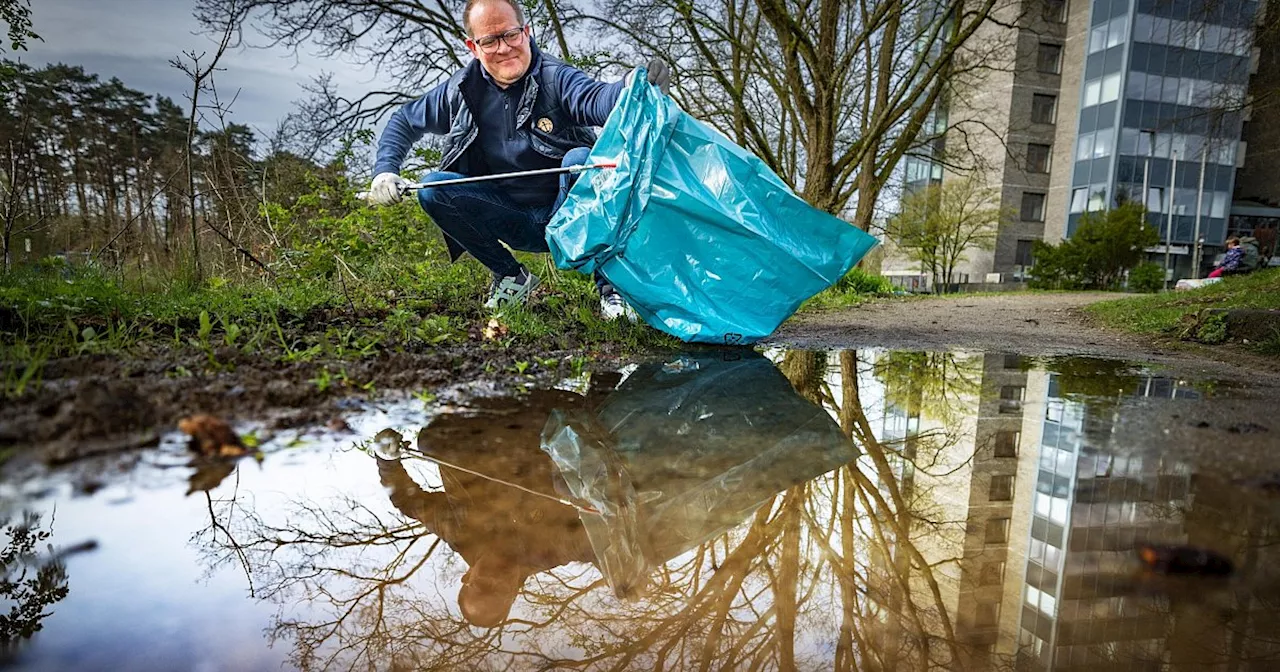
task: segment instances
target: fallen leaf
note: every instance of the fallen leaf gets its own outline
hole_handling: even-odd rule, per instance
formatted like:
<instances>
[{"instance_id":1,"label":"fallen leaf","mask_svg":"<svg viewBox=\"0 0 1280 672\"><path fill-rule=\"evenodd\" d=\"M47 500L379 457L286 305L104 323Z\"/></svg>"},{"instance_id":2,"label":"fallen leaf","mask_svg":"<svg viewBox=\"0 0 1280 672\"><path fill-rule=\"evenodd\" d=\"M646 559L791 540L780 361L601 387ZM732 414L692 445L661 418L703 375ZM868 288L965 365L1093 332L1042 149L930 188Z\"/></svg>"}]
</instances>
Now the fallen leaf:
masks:
<instances>
[{"instance_id":1,"label":"fallen leaf","mask_svg":"<svg viewBox=\"0 0 1280 672\"><path fill-rule=\"evenodd\" d=\"M239 457L247 454L248 450L227 423L219 418L206 414L196 414L180 420L178 424L179 429L190 436L189 448L200 455L210 457Z\"/></svg>"},{"instance_id":2,"label":"fallen leaf","mask_svg":"<svg viewBox=\"0 0 1280 672\"><path fill-rule=\"evenodd\" d=\"M505 337L509 332L509 328L505 325L495 318L491 318L486 325L483 331L483 336L485 340L494 340Z\"/></svg>"}]
</instances>

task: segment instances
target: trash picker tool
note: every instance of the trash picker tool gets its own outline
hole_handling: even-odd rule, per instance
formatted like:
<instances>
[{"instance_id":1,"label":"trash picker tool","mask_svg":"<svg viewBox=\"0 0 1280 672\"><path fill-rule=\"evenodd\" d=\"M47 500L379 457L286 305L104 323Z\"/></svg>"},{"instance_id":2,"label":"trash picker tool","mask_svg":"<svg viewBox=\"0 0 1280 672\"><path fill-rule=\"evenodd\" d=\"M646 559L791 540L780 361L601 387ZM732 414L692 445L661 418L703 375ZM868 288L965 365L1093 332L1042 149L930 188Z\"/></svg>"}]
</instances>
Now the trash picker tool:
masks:
<instances>
[{"instance_id":1,"label":"trash picker tool","mask_svg":"<svg viewBox=\"0 0 1280 672\"><path fill-rule=\"evenodd\" d=\"M420 451L412 451L410 455L428 460L444 467L452 469L499 484L508 486L539 497L550 500L586 513L599 514L598 510L583 502L575 502L565 498L557 497L533 490L511 482L454 464L424 452Z\"/></svg>"},{"instance_id":2,"label":"trash picker tool","mask_svg":"<svg viewBox=\"0 0 1280 672\"><path fill-rule=\"evenodd\" d=\"M588 164L565 167L520 171L481 176L460 178L426 183L409 183L402 187L402 195L425 188L438 188L472 183L567 173L574 174L597 169L612 169L618 167L614 161L604 163ZM369 195L367 191L357 192L356 197L361 200L367 200Z\"/></svg>"}]
</instances>

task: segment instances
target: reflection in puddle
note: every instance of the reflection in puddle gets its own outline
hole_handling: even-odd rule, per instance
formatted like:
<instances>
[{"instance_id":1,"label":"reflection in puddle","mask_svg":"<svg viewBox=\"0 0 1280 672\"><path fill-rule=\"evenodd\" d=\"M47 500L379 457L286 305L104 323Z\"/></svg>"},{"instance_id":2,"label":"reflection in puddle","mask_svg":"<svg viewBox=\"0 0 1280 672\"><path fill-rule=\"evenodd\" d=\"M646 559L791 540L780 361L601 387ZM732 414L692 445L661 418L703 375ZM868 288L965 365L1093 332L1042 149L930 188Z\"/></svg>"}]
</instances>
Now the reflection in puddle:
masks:
<instances>
[{"instance_id":1,"label":"reflection in puddle","mask_svg":"<svg viewBox=\"0 0 1280 672\"><path fill-rule=\"evenodd\" d=\"M1269 553L1275 542L1277 456L1270 456L1270 418L1235 406L1225 421L1209 411L1233 400L1213 390L1097 359L1037 363L1006 355L891 352L704 352L649 361L514 398L482 397L436 407L424 418L373 411L347 420L361 440L354 447L325 434L299 449L283 438L263 445L264 458L189 484L171 443L154 453L148 464L91 496L74 497L51 475L53 494L22 497L10 486L7 506L59 511L54 535L100 540L99 550L67 559L71 592L13 662L34 668L221 668L528 669L1073 669L1268 665L1280 652L1273 623L1280 590ZM1233 565L1230 576L1210 576L1186 562L1220 556ZM1144 567L1136 550L1146 544L1161 554Z\"/></svg>"}]
</instances>

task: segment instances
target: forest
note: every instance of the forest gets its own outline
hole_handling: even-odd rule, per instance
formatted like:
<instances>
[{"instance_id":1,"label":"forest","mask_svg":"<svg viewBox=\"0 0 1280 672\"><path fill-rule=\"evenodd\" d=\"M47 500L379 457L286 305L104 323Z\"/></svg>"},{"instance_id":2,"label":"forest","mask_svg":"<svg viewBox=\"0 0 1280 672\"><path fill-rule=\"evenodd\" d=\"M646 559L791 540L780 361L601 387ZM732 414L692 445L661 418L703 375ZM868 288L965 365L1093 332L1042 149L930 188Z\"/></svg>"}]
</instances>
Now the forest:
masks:
<instances>
[{"instance_id":1,"label":"forest","mask_svg":"<svg viewBox=\"0 0 1280 672\"><path fill-rule=\"evenodd\" d=\"M105 81L81 67L58 64L38 69L6 59L0 66L0 158L6 168L3 241L6 271L16 263L61 255L116 262L125 258L163 264L191 240L192 221L248 259L272 258L266 244L285 232L262 227L267 203L293 204L308 186L307 179L334 178L335 171L292 153L268 149L262 159L253 158L261 140L245 125L227 122L194 131L189 145L190 112L170 98L134 90L115 77ZM190 198L185 176L189 161L195 178L195 199Z\"/></svg>"}]
</instances>

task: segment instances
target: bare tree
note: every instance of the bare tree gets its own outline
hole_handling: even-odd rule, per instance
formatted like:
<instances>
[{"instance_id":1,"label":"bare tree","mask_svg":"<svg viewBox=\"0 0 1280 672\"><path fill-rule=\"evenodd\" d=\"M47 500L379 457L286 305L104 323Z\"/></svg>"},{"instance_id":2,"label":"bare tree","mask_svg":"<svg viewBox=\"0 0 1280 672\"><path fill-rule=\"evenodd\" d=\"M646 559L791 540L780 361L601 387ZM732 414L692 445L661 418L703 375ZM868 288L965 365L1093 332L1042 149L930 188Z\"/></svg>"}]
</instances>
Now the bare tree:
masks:
<instances>
[{"instance_id":1,"label":"bare tree","mask_svg":"<svg viewBox=\"0 0 1280 672\"><path fill-rule=\"evenodd\" d=\"M321 57L343 56L390 79L394 86L353 96L338 90L330 75L322 75L310 83L293 121L312 154L353 131L368 126L466 64L470 57L462 41L466 34L460 19L464 0L441 0L431 3L400 0L197 0L196 17L207 30L220 32L225 25L252 26L274 46L316 49ZM543 32L553 35L561 57L570 58L569 41L561 14L574 11L570 4L554 0L523 4L537 35Z\"/></svg>"},{"instance_id":2,"label":"bare tree","mask_svg":"<svg viewBox=\"0 0 1280 672\"><path fill-rule=\"evenodd\" d=\"M812 205L833 213L844 213L851 206L853 222L866 230L872 220L875 202L903 156L946 130L929 128L933 108L972 84L988 65L987 53L1008 44L974 44L972 38L1006 0L952 0L943 3L921 0L722 0L694 3L665 0L655 3L628 0L613 4L606 15L581 19L612 27L624 36L623 45L635 51L656 53L677 64L674 94L690 114L715 126L760 157Z\"/></svg>"},{"instance_id":3,"label":"bare tree","mask_svg":"<svg viewBox=\"0 0 1280 672\"><path fill-rule=\"evenodd\" d=\"M979 174L972 174L925 187L902 198L900 212L885 224L885 233L890 240L931 274L935 292L942 291L955 281L955 268L966 259L966 253L972 249L988 250L994 247L1000 230L1013 222L1014 214L1008 207L1002 207L999 192L996 188L985 186Z\"/></svg>"},{"instance_id":4,"label":"bare tree","mask_svg":"<svg viewBox=\"0 0 1280 672\"><path fill-rule=\"evenodd\" d=\"M238 24L228 18L221 25L221 38L215 53L203 66L201 62L206 56L207 52L186 51L182 56L170 60L170 65L186 74L192 80L192 92L189 97L190 102L186 146L186 168L191 231L193 277L197 283L201 278L199 246L199 228L197 224L197 194L195 182L194 144L197 133L200 111L199 99L201 93L209 88L212 75L217 69L217 64L238 33ZM230 10L235 10L240 4L239 0L231 0L228 4ZM230 16L235 16L235 11L231 11Z\"/></svg>"}]
</instances>

